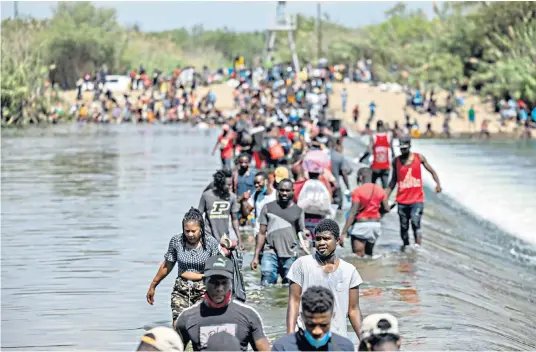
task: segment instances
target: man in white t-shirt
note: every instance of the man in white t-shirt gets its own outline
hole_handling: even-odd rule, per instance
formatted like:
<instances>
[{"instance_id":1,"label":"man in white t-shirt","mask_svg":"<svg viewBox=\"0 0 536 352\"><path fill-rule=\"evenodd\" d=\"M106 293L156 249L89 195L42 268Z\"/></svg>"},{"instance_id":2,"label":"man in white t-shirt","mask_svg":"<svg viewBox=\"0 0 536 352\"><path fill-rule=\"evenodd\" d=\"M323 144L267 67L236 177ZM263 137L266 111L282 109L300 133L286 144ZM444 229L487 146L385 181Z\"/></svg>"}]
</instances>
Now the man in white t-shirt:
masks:
<instances>
[{"instance_id":1,"label":"man in white t-shirt","mask_svg":"<svg viewBox=\"0 0 536 352\"><path fill-rule=\"evenodd\" d=\"M272 189L266 172L262 171L255 174L254 181L255 192L252 196L247 191L243 196L243 200L241 206L243 216L247 217L252 211L255 218L255 222L254 235L256 236L260 230L260 224L258 220L263 206L268 203L276 200L276 190Z\"/></svg>"},{"instance_id":2,"label":"man in white t-shirt","mask_svg":"<svg viewBox=\"0 0 536 352\"><path fill-rule=\"evenodd\" d=\"M342 336L347 337L347 318L349 318L352 327L359 337L361 322L361 314L359 306L359 285L363 282L356 268L348 262L336 257L335 251L340 234L339 226L334 220L324 219L315 227L315 242L316 254L299 257L292 265L286 277L290 281L289 292L289 298L287 314L287 333L292 333L296 331L296 327L304 328L301 318L301 294L311 286L322 286L331 290L335 298L334 315L331 325L331 330Z\"/></svg>"}]
</instances>

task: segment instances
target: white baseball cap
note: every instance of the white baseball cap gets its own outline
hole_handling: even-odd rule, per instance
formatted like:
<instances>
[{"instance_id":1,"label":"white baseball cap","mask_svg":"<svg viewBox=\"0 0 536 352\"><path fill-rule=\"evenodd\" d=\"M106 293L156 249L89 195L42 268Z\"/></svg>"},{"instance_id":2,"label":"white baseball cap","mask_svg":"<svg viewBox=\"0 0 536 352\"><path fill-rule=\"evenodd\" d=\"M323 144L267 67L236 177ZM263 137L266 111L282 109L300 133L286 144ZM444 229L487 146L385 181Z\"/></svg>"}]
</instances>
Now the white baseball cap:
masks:
<instances>
[{"instance_id":1,"label":"white baseball cap","mask_svg":"<svg viewBox=\"0 0 536 352\"><path fill-rule=\"evenodd\" d=\"M180 352L184 351L184 345L180 337L175 330L168 327L157 327L150 330L141 338L141 342L137 350L142 351L144 350L143 346L144 344L149 345L162 352L167 351L173 351Z\"/></svg>"},{"instance_id":2,"label":"white baseball cap","mask_svg":"<svg viewBox=\"0 0 536 352\"><path fill-rule=\"evenodd\" d=\"M368 316L363 320L360 333L360 339L363 340L373 335L390 334L399 335L398 323L397 319L393 315L386 313L379 314L372 314Z\"/></svg>"}]
</instances>

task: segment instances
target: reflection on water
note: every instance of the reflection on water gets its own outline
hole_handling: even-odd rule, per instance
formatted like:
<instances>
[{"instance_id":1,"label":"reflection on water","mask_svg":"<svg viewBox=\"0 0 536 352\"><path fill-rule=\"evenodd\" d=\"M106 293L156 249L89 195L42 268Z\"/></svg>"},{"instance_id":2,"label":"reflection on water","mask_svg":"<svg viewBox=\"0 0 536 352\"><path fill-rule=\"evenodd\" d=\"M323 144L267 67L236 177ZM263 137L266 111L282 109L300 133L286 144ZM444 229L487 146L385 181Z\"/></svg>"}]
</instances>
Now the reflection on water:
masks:
<instances>
[{"instance_id":1,"label":"reflection on water","mask_svg":"<svg viewBox=\"0 0 536 352\"><path fill-rule=\"evenodd\" d=\"M118 157L118 153L111 153L102 149L99 145L99 149L94 150L66 152L59 151L51 160L51 173L54 177L54 190L58 197L90 197L94 194L104 196L109 196L113 197L116 193L106 194L99 192L102 187L113 189L117 188L117 182L116 173Z\"/></svg>"},{"instance_id":2,"label":"reflection on water","mask_svg":"<svg viewBox=\"0 0 536 352\"><path fill-rule=\"evenodd\" d=\"M219 164L218 158L210 156L216 131L200 131L184 126L56 126L57 128L2 132L2 348L70 350L74 349L133 350L144 330L158 324L169 324L172 277L167 278L156 290L155 307L145 302L146 290L164 254L170 237L180 231L182 215L193 205L197 205L202 190ZM505 235L487 224L478 222L459 209L427 193L424 248L417 252L401 253L396 214L386 215L384 232L375 250L381 257L375 260L358 260L347 246L339 251L344 259L356 265L363 279L360 301L364 316L373 312L391 312L400 319L405 349L423 350L446 349L534 349L536 272L528 258L536 257L534 247ZM248 242L244 271L249 302L261 312L268 336L272 339L284 334L288 288L279 286L261 289L258 275L249 269L253 242ZM347 150L360 151L350 141ZM510 247L525 257L511 255Z\"/></svg>"}]
</instances>

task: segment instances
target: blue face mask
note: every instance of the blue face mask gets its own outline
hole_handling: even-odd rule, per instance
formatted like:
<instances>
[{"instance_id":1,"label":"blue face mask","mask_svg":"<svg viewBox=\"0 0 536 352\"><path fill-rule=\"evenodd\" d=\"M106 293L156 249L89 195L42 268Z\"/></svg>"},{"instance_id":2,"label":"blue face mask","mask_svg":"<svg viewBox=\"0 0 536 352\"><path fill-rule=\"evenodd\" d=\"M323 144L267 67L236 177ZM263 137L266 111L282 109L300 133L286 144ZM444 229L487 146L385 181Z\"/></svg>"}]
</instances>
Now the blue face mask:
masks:
<instances>
[{"instance_id":1,"label":"blue face mask","mask_svg":"<svg viewBox=\"0 0 536 352\"><path fill-rule=\"evenodd\" d=\"M265 193L266 195L267 190L267 186L264 186L260 193L264 195Z\"/></svg>"},{"instance_id":2,"label":"blue face mask","mask_svg":"<svg viewBox=\"0 0 536 352\"><path fill-rule=\"evenodd\" d=\"M304 335L309 344L314 347L318 349L319 348L326 345L331 337L331 331L327 332L322 338L318 340L313 337L307 330L304 330Z\"/></svg>"}]
</instances>

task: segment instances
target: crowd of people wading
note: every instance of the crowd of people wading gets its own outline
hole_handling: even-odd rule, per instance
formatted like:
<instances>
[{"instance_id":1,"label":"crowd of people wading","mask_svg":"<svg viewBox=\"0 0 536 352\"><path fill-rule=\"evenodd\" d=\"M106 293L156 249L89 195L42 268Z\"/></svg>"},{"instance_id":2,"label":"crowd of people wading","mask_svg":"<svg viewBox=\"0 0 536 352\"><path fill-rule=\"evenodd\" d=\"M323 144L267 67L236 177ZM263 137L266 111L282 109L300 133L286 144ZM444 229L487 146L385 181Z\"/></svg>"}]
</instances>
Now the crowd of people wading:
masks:
<instances>
[{"instance_id":1,"label":"crowd of people wading","mask_svg":"<svg viewBox=\"0 0 536 352\"><path fill-rule=\"evenodd\" d=\"M397 206L403 251L421 246L423 237L420 224L424 206L422 167L431 173L437 184L436 191L441 192L438 176L423 155L411 152L411 136L398 135L400 156L395 157L392 134L387 132L382 121L371 119L376 125L368 150L373 162L368 166L360 163L358 168L345 158L343 148L347 130L330 117L330 75L327 69L317 69L299 80L290 65L265 71L259 80L240 78L234 94L237 113L223 123L212 153L219 153L221 164L200 196L199 204L194 204L182 219L182 232L171 237L162 262L147 291L147 302L153 306L156 287L178 266L171 296L172 328L158 327L147 332L141 339L138 351L184 350L189 343L194 350L236 350L315 351L398 350L401 342L397 318L388 313L374 313L363 318L359 304L359 289L363 281L357 269L337 255L337 248L350 245L355 256L374 258L373 248L381 232L381 217ZM264 329L262 315L247 303L248 292L242 275L245 265L259 273L262 287L280 283L288 287L288 305L286 317L286 335L269 342ZM342 210L345 203L352 203L342 228L335 219L337 211ZM253 244L251 263L244 263L243 254L249 244ZM358 341L357 346L349 338L348 321ZM389 196L396 189L396 204L389 204ZM351 174L358 183L355 189L350 188ZM410 226L415 245L410 244Z\"/></svg>"}]
</instances>

